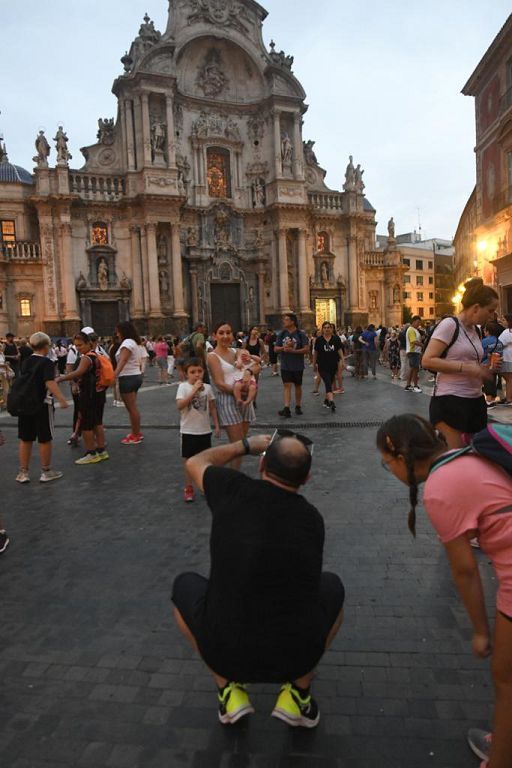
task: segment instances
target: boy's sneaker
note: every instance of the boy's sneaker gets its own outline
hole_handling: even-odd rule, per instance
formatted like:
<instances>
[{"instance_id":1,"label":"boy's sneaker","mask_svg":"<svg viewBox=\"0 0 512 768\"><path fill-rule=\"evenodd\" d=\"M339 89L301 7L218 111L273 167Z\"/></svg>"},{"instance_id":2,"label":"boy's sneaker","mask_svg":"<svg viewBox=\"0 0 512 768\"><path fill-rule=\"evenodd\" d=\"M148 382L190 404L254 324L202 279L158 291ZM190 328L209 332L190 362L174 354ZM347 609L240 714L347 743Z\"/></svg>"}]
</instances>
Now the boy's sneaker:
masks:
<instances>
[{"instance_id":1,"label":"boy's sneaker","mask_svg":"<svg viewBox=\"0 0 512 768\"><path fill-rule=\"evenodd\" d=\"M84 465L100 463L101 459L96 452L91 453L89 452L82 457L76 460L75 459L75 464L80 465Z\"/></svg>"},{"instance_id":2,"label":"boy's sneaker","mask_svg":"<svg viewBox=\"0 0 512 768\"><path fill-rule=\"evenodd\" d=\"M332 401L329 406L333 414L334 413L336 412L336 406L334 402L335 401Z\"/></svg>"},{"instance_id":3,"label":"boy's sneaker","mask_svg":"<svg viewBox=\"0 0 512 768\"><path fill-rule=\"evenodd\" d=\"M284 407L283 409L278 412L278 415L287 418L291 418L291 412L289 407Z\"/></svg>"},{"instance_id":4,"label":"boy's sneaker","mask_svg":"<svg viewBox=\"0 0 512 768\"><path fill-rule=\"evenodd\" d=\"M272 716L280 719L292 727L298 727L313 728L318 725L320 718L320 714L318 705L310 693L306 698L302 698L298 690L291 683L287 683L281 687L280 693L273 711Z\"/></svg>"},{"instance_id":5,"label":"boy's sneaker","mask_svg":"<svg viewBox=\"0 0 512 768\"><path fill-rule=\"evenodd\" d=\"M195 501L193 486L190 485L185 487L184 492L184 501L187 503L191 503Z\"/></svg>"},{"instance_id":6,"label":"boy's sneaker","mask_svg":"<svg viewBox=\"0 0 512 768\"><path fill-rule=\"evenodd\" d=\"M219 710L218 716L221 724L234 724L247 715L254 713L254 709L251 703L247 692L244 686L238 683L229 682L223 690L218 692Z\"/></svg>"},{"instance_id":7,"label":"boy's sneaker","mask_svg":"<svg viewBox=\"0 0 512 768\"><path fill-rule=\"evenodd\" d=\"M472 751L480 758L484 761L484 766L489 757L490 749L492 741L492 733L490 733L480 729L469 729L467 736L467 741Z\"/></svg>"},{"instance_id":8,"label":"boy's sneaker","mask_svg":"<svg viewBox=\"0 0 512 768\"><path fill-rule=\"evenodd\" d=\"M417 393L421 393L423 392L422 388L418 387L419 386L414 386L412 389L413 392Z\"/></svg>"},{"instance_id":9,"label":"boy's sneaker","mask_svg":"<svg viewBox=\"0 0 512 768\"><path fill-rule=\"evenodd\" d=\"M103 451L97 451L96 455L100 461L104 461L110 459L109 454L106 449L101 450Z\"/></svg>"},{"instance_id":10,"label":"boy's sneaker","mask_svg":"<svg viewBox=\"0 0 512 768\"><path fill-rule=\"evenodd\" d=\"M59 479L63 477L63 473L55 470L50 469L48 470L42 470L40 477L40 482L45 483L51 482Z\"/></svg>"},{"instance_id":11,"label":"boy's sneaker","mask_svg":"<svg viewBox=\"0 0 512 768\"><path fill-rule=\"evenodd\" d=\"M0 530L0 554L2 554L7 548L10 542L6 531L2 530L1 532Z\"/></svg>"},{"instance_id":12,"label":"boy's sneaker","mask_svg":"<svg viewBox=\"0 0 512 768\"><path fill-rule=\"evenodd\" d=\"M295 409L295 414L298 415L303 415L303 412L301 406L296 406Z\"/></svg>"},{"instance_id":13,"label":"boy's sneaker","mask_svg":"<svg viewBox=\"0 0 512 768\"><path fill-rule=\"evenodd\" d=\"M29 473L27 469L20 469L16 477L16 481L21 484L29 483L30 482L30 478Z\"/></svg>"}]
</instances>

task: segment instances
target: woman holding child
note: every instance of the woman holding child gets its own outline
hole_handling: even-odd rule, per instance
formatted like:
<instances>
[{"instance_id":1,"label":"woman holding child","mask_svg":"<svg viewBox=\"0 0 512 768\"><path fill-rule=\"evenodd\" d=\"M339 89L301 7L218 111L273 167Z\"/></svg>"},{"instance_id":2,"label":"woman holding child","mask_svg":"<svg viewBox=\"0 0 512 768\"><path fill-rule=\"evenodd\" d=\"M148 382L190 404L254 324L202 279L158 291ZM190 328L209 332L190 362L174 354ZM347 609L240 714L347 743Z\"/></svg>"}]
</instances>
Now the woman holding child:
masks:
<instances>
[{"instance_id":1,"label":"woman holding child","mask_svg":"<svg viewBox=\"0 0 512 768\"><path fill-rule=\"evenodd\" d=\"M231 443L237 442L247 436L251 422L255 419L253 400L255 395L254 387L248 379L247 387L240 381L244 376L250 379L243 369L249 366L253 377L260 373L259 357L250 355L246 350L238 351L232 348L234 337L230 323L220 323L214 328L215 350L208 355L208 365L213 383L217 392L217 404L220 426L225 429ZM241 458L233 462L235 470L241 465Z\"/></svg>"}]
</instances>

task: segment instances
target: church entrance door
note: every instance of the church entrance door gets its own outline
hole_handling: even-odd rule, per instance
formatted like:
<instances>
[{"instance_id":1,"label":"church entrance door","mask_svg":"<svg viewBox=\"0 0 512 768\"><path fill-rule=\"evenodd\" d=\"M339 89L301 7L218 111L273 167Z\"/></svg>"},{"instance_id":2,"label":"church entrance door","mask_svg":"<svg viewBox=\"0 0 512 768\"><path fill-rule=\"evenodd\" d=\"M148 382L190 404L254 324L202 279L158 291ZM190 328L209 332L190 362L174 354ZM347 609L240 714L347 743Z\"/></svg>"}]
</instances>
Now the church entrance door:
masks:
<instances>
[{"instance_id":1,"label":"church entrance door","mask_svg":"<svg viewBox=\"0 0 512 768\"><path fill-rule=\"evenodd\" d=\"M241 305L240 296L240 285L235 283L222 283L218 284L211 284L212 329L218 323L224 321L230 323L235 334L242 329Z\"/></svg>"},{"instance_id":2,"label":"church entrance door","mask_svg":"<svg viewBox=\"0 0 512 768\"><path fill-rule=\"evenodd\" d=\"M116 326L120 321L119 308L119 304L116 300L112 302L91 302L91 324L97 334L101 336L112 336L114 330Z\"/></svg>"}]
</instances>

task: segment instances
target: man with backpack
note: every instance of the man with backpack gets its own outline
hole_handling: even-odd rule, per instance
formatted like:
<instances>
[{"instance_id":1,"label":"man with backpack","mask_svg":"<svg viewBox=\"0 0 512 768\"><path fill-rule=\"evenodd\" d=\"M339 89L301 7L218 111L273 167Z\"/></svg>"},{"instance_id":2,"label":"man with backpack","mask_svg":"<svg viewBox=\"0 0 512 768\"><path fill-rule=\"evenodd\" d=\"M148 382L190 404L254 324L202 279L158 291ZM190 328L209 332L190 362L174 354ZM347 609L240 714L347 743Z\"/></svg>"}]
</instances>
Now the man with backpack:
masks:
<instances>
[{"instance_id":1,"label":"man with backpack","mask_svg":"<svg viewBox=\"0 0 512 768\"><path fill-rule=\"evenodd\" d=\"M51 345L51 340L44 332L37 332L30 337L30 343L33 353L25 362L24 370L13 383L8 399L8 409L10 414L18 417L19 457L20 468L16 479L21 485L30 482L29 469L33 443L38 440L41 463L40 482L46 483L61 478L63 473L51 469L54 411L54 398L58 400L61 408L68 408L68 403L55 381L55 366L47 356Z\"/></svg>"},{"instance_id":2,"label":"man with backpack","mask_svg":"<svg viewBox=\"0 0 512 768\"><path fill-rule=\"evenodd\" d=\"M180 367L187 360L193 358L197 358L202 361L205 373L203 379L204 383L209 383L208 369L207 365L206 340L207 329L204 323L198 323L194 328L193 332L182 340L179 346L179 353ZM178 360L175 364L178 365Z\"/></svg>"}]
</instances>

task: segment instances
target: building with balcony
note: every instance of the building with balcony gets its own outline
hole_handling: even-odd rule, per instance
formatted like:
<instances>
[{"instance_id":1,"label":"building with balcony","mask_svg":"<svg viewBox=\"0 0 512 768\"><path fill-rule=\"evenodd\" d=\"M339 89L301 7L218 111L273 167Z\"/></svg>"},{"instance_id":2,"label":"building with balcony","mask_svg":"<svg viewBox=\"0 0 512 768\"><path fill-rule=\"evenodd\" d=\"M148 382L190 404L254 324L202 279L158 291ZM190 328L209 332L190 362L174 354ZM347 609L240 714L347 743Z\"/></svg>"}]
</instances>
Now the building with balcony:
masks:
<instances>
[{"instance_id":1,"label":"building with balcony","mask_svg":"<svg viewBox=\"0 0 512 768\"><path fill-rule=\"evenodd\" d=\"M57 155L55 165L44 132L37 136L34 174L10 166L0 173L0 219L3 225L0 252L0 324L16 333L41 326L53 335L70 335L83 324L93 326L100 334L110 334L119 320L132 318L143 333L184 332L193 323L229 320L236 330L256 324L276 326L283 311L295 310L306 328L328 319L336 323L400 322L402 307L402 266L395 248L375 256L375 211L364 193L363 172L351 157L339 190L328 189L311 141L304 141L305 92L293 73L293 58L271 44L269 50L263 45L262 26L268 13L254 0L206 0L195 4L170 0L167 28L161 33L146 15L112 88L118 103L116 117L98 120L97 141L81 150L85 162L81 168L71 168L66 134L60 126L55 137Z\"/></svg>"},{"instance_id":2,"label":"building with balcony","mask_svg":"<svg viewBox=\"0 0 512 768\"><path fill-rule=\"evenodd\" d=\"M464 87L461 93L475 98L476 136L476 186L469 199L461 218L455 239L456 259L456 279L460 294L464 281L474 276L481 276L487 284L494 285L500 291L502 312L512 312L512 14L508 18Z\"/></svg>"}]
</instances>

